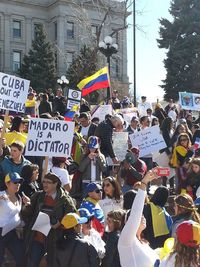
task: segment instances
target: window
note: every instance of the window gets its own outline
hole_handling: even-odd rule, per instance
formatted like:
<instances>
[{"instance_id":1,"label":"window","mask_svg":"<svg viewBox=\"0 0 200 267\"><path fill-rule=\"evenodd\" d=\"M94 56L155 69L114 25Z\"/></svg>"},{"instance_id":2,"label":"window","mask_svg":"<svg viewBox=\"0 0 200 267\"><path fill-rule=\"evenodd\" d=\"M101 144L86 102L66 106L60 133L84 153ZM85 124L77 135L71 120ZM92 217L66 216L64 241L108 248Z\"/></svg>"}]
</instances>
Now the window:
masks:
<instances>
[{"instance_id":1,"label":"window","mask_svg":"<svg viewBox=\"0 0 200 267\"><path fill-rule=\"evenodd\" d=\"M67 52L67 56L66 54L67 58L67 68L72 64L74 56L74 53L70 52Z\"/></svg>"},{"instance_id":2,"label":"window","mask_svg":"<svg viewBox=\"0 0 200 267\"><path fill-rule=\"evenodd\" d=\"M91 28L92 34L95 38L97 36L98 26L92 25Z\"/></svg>"},{"instance_id":3,"label":"window","mask_svg":"<svg viewBox=\"0 0 200 267\"><path fill-rule=\"evenodd\" d=\"M17 72L21 65L21 52L17 51L13 51L13 72Z\"/></svg>"},{"instance_id":4,"label":"window","mask_svg":"<svg viewBox=\"0 0 200 267\"><path fill-rule=\"evenodd\" d=\"M41 27L42 29L42 24L36 23L34 25L34 40L36 37L37 32Z\"/></svg>"},{"instance_id":5,"label":"window","mask_svg":"<svg viewBox=\"0 0 200 267\"><path fill-rule=\"evenodd\" d=\"M57 39L57 22L54 22L54 37L56 41Z\"/></svg>"},{"instance_id":6,"label":"window","mask_svg":"<svg viewBox=\"0 0 200 267\"><path fill-rule=\"evenodd\" d=\"M74 39L74 23L72 22L67 22L67 39Z\"/></svg>"},{"instance_id":7,"label":"window","mask_svg":"<svg viewBox=\"0 0 200 267\"><path fill-rule=\"evenodd\" d=\"M13 23L13 38L21 38L21 22L19 21L14 20Z\"/></svg>"}]
</instances>

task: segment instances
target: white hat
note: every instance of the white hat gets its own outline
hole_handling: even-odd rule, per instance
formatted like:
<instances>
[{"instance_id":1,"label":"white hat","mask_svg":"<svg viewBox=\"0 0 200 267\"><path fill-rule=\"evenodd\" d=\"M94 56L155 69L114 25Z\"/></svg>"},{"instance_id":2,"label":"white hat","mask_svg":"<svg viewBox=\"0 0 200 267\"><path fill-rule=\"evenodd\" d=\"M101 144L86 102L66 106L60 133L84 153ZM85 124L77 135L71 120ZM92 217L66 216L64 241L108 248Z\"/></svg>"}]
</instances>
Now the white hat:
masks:
<instances>
[{"instance_id":1,"label":"white hat","mask_svg":"<svg viewBox=\"0 0 200 267\"><path fill-rule=\"evenodd\" d=\"M199 186L196 192L196 197L199 198L200 196L200 186Z\"/></svg>"}]
</instances>

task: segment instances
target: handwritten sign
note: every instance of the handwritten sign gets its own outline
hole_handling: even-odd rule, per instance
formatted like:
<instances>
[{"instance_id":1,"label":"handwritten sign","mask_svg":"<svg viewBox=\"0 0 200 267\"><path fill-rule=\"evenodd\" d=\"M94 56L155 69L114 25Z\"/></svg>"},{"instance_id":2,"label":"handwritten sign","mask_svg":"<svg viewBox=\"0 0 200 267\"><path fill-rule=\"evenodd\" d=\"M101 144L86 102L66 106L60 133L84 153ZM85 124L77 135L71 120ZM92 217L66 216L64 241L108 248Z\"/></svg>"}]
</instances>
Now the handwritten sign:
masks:
<instances>
[{"instance_id":1,"label":"handwritten sign","mask_svg":"<svg viewBox=\"0 0 200 267\"><path fill-rule=\"evenodd\" d=\"M156 152L166 147L165 141L164 140L160 132L159 126L157 124L156 126L150 127L148 128L129 135L129 137L131 141L133 147L138 147L140 151L140 157L143 157L151 153Z\"/></svg>"},{"instance_id":2,"label":"handwritten sign","mask_svg":"<svg viewBox=\"0 0 200 267\"><path fill-rule=\"evenodd\" d=\"M25 111L25 102L27 98L30 82L30 81L17 77L7 74L0 72L0 109L15 111L24 113Z\"/></svg>"},{"instance_id":3,"label":"handwritten sign","mask_svg":"<svg viewBox=\"0 0 200 267\"><path fill-rule=\"evenodd\" d=\"M127 152L128 146L128 132L114 132L113 135L113 148L116 155L119 160L122 161L125 159L125 156Z\"/></svg>"},{"instance_id":4,"label":"handwritten sign","mask_svg":"<svg viewBox=\"0 0 200 267\"><path fill-rule=\"evenodd\" d=\"M35 118L30 121L29 125L28 136L26 147L26 155L33 156L44 156L65 157L70 156L74 131L74 122L70 122L54 120L42 119Z\"/></svg>"}]
</instances>

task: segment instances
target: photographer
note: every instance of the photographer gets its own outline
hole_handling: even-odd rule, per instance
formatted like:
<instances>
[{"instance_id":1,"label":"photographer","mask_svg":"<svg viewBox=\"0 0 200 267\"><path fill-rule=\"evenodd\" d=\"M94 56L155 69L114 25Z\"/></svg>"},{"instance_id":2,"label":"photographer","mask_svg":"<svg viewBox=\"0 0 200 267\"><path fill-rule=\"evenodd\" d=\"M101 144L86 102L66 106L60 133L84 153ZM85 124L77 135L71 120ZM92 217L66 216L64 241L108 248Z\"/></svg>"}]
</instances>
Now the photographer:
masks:
<instances>
[{"instance_id":1,"label":"photographer","mask_svg":"<svg viewBox=\"0 0 200 267\"><path fill-rule=\"evenodd\" d=\"M128 152L125 157L125 159L122 163L120 170L120 179L121 177L124 181L123 187L122 188L122 192L124 193L133 188L134 184L139 181L141 181L143 177L147 170L147 166L146 166L145 162L139 159L139 149L135 147L132 147Z\"/></svg>"}]
</instances>

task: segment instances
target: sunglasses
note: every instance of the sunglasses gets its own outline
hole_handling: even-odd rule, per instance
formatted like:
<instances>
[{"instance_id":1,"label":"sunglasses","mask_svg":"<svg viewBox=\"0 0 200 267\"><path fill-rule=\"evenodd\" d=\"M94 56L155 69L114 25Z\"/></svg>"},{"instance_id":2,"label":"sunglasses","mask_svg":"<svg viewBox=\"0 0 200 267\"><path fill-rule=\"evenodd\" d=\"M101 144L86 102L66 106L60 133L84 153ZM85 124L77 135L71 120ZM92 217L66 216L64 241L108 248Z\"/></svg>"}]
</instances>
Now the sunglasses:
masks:
<instances>
[{"instance_id":1,"label":"sunglasses","mask_svg":"<svg viewBox=\"0 0 200 267\"><path fill-rule=\"evenodd\" d=\"M14 184L21 184L21 181L14 181L16 182L11 182Z\"/></svg>"},{"instance_id":2,"label":"sunglasses","mask_svg":"<svg viewBox=\"0 0 200 267\"><path fill-rule=\"evenodd\" d=\"M98 193L102 192L102 190L98 189L97 189L93 192Z\"/></svg>"},{"instance_id":3,"label":"sunglasses","mask_svg":"<svg viewBox=\"0 0 200 267\"><path fill-rule=\"evenodd\" d=\"M180 139L180 142L185 141L190 141L187 139Z\"/></svg>"}]
</instances>

